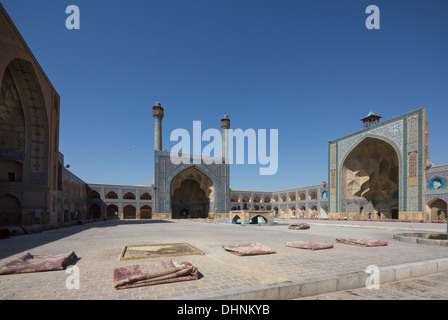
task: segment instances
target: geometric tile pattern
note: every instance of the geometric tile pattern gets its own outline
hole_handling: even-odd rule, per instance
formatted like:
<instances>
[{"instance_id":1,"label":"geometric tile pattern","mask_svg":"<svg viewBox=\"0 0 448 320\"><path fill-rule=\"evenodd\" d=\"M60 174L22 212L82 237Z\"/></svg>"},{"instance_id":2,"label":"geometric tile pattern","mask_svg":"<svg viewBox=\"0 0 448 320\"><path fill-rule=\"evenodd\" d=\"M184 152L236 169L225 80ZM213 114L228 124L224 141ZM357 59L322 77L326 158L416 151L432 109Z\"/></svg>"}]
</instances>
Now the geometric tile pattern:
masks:
<instances>
[{"instance_id":1,"label":"geometric tile pattern","mask_svg":"<svg viewBox=\"0 0 448 320\"><path fill-rule=\"evenodd\" d=\"M426 122L425 115L425 108L418 109L369 127L364 128L353 133L329 142L328 153L328 175L330 189L329 204L329 213L341 212L343 208L347 210L347 204L350 204L350 210L354 210L353 203L345 203L341 197L340 173L344 160L356 146L360 144L366 137L376 138L384 141L388 143L394 148L398 155L399 166L399 212L419 212L424 211L425 177L424 151L426 147L423 137L423 127ZM358 207L364 205L362 201L358 201Z\"/></svg>"}]
</instances>

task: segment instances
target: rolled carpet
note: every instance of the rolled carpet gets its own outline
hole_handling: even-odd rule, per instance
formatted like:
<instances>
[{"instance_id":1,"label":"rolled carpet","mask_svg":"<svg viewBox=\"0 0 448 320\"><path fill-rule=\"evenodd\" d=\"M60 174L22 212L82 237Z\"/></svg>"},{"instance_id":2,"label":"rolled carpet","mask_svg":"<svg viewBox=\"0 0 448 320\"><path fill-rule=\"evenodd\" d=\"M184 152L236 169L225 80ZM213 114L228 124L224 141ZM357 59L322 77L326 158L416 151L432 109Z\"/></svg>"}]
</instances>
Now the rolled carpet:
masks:
<instances>
[{"instance_id":1,"label":"rolled carpet","mask_svg":"<svg viewBox=\"0 0 448 320\"><path fill-rule=\"evenodd\" d=\"M0 266L0 275L13 274L25 273L38 272L59 270L63 270L72 262L77 258L76 254L73 251L68 254L46 255L34 255L27 253L16 259L6 263Z\"/></svg>"},{"instance_id":2,"label":"rolled carpet","mask_svg":"<svg viewBox=\"0 0 448 320\"><path fill-rule=\"evenodd\" d=\"M223 249L227 251L236 255L243 256L255 255L270 254L275 253L277 252L273 249L265 245L263 245L259 243L250 243L252 244L230 245L226 246L222 246Z\"/></svg>"},{"instance_id":3,"label":"rolled carpet","mask_svg":"<svg viewBox=\"0 0 448 320\"><path fill-rule=\"evenodd\" d=\"M121 289L133 288L160 284L194 280L198 280L198 269L189 262L182 262L178 263L171 260L166 261L160 261L155 263L135 265L120 267L114 269L114 288L118 290Z\"/></svg>"},{"instance_id":4,"label":"rolled carpet","mask_svg":"<svg viewBox=\"0 0 448 320\"><path fill-rule=\"evenodd\" d=\"M317 250L333 248L333 244L322 243L309 241L295 241L291 242L285 242L284 246L298 248L302 249Z\"/></svg>"},{"instance_id":5,"label":"rolled carpet","mask_svg":"<svg viewBox=\"0 0 448 320\"><path fill-rule=\"evenodd\" d=\"M297 230L308 229L311 227L308 224L304 223L293 223L288 227L288 229Z\"/></svg>"},{"instance_id":6,"label":"rolled carpet","mask_svg":"<svg viewBox=\"0 0 448 320\"><path fill-rule=\"evenodd\" d=\"M8 228L8 229L12 236L22 235L26 233L25 232L24 229L19 226L15 226L17 227L12 227Z\"/></svg>"},{"instance_id":7,"label":"rolled carpet","mask_svg":"<svg viewBox=\"0 0 448 320\"><path fill-rule=\"evenodd\" d=\"M35 224L31 225L21 225L20 227L24 230L25 234L29 234L38 233L42 232L42 225L38 224Z\"/></svg>"},{"instance_id":8,"label":"rolled carpet","mask_svg":"<svg viewBox=\"0 0 448 320\"><path fill-rule=\"evenodd\" d=\"M353 245L368 247L383 246L387 246L388 242L388 241L383 240L357 239L336 239L336 242L341 243Z\"/></svg>"}]
</instances>

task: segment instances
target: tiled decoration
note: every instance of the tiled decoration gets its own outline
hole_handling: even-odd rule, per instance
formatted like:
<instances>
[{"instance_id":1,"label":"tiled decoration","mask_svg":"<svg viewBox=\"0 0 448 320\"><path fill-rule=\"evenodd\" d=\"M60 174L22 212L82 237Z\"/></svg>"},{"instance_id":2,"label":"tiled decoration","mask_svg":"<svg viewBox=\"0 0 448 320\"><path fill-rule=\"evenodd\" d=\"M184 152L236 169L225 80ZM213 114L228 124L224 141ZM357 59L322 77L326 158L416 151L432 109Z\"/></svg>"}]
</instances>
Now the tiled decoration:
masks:
<instances>
[{"instance_id":1,"label":"tiled decoration","mask_svg":"<svg viewBox=\"0 0 448 320\"><path fill-rule=\"evenodd\" d=\"M330 189L329 204L329 211L334 213L343 212L347 210L355 210L349 212L358 212L363 205L362 200L358 201L345 201L341 199L340 180L340 173L345 159L355 147L367 137L377 138L388 143L394 148L398 155L399 165L399 212L420 212L425 210L423 201L425 192L424 178L425 174L425 168L423 151L425 150L423 135L423 126L426 120L424 107L407 113L340 138L329 142L328 173Z\"/></svg>"},{"instance_id":2,"label":"tiled decoration","mask_svg":"<svg viewBox=\"0 0 448 320\"><path fill-rule=\"evenodd\" d=\"M425 198L425 202L427 203L437 198L448 202L448 165L441 166L436 166L426 169L426 177L425 181L426 185Z\"/></svg>"},{"instance_id":3,"label":"tiled decoration","mask_svg":"<svg viewBox=\"0 0 448 320\"><path fill-rule=\"evenodd\" d=\"M28 62L24 60L15 60L10 63L10 71L13 77L16 81L17 88L23 105L24 105L25 117L27 119L26 138L29 142L29 152L25 157L28 175L26 178L31 185L44 185L47 183L48 151L48 128L46 111L42 93L39 83L36 78L32 65Z\"/></svg>"},{"instance_id":4,"label":"tiled decoration","mask_svg":"<svg viewBox=\"0 0 448 320\"><path fill-rule=\"evenodd\" d=\"M154 150L154 165L155 197L154 201L156 205L155 210L156 213L167 213L171 212L171 194L170 196L171 183L176 176L183 171L193 166L210 178L213 183L214 191L214 201L209 205L215 213L223 213L229 211L230 200L229 177L229 165L224 163L220 164L209 161L205 161L193 155L186 155L191 159L190 164L174 164L171 160L169 151L164 151Z\"/></svg>"}]
</instances>

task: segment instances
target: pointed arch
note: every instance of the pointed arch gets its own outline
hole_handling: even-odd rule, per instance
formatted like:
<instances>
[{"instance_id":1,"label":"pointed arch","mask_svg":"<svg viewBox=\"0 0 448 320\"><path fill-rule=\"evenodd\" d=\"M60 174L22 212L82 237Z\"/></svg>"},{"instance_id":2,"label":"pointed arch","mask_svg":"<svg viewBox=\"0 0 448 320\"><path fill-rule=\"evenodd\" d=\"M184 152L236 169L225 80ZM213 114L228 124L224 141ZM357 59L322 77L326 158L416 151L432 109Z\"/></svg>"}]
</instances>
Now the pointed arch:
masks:
<instances>
[{"instance_id":1,"label":"pointed arch","mask_svg":"<svg viewBox=\"0 0 448 320\"><path fill-rule=\"evenodd\" d=\"M433 220L442 220L447 219L447 210L448 205L446 201L440 198L434 198L427 203L427 205L429 209L430 215L430 219Z\"/></svg>"},{"instance_id":2,"label":"pointed arch","mask_svg":"<svg viewBox=\"0 0 448 320\"><path fill-rule=\"evenodd\" d=\"M215 193L213 182L208 175L194 166L192 166L180 172L172 179L170 186L170 192L169 196L171 201L171 210L173 218L206 218L213 213L211 203L213 203Z\"/></svg>"},{"instance_id":3,"label":"pointed arch","mask_svg":"<svg viewBox=\"0 0 448 320\"><path fill-rule=\"evenodd\" d=\"M131 205L127 205L123 207L123 219L136 219L136 210L135 206Z\"/></svg>"},{"instance_id":4,"label":"pointed arch","mask_svg":"<svg viewBox=\"0 0 448 320\"><path fill-rule=\"evenodd\" d=\"M140 208L140 215L141 219L152 219L152 207L148 205L145 205Z\"/></svg>"},{"instance_id":5,"label":"pointed arch","mask_svg":"<svg viewBox=\"0 0 448 320\"><path fill-rule=\"evenodd\" d=\"M3 75L1 95L6 94L6 102L5 106L9 109L15 104L15 110L19 110L20 104L23 116L19 117L13 116L14 119L19 119L24 125L18 125L14 131L17 135L13 139L16 146L14 150L2 150L0 146L0 151L13 151L24 160L24 167L26 171L24 175L28 179L27 184L38 185L46 185L48 182L48 170L49 130L49 126L46 106L42 90L32 63L23 59L14 59L8 65ZM16 90L13 97L5 91L14 87ZM4 87L6 76L9 80L9 89ZM15 126L15 124L3 118L6 121Z\"/></svg>"},{"instance_id":6,"label":"pointed arch","mask_svg":"<svg viewBox=\"0 0 448 320\"><path fill-rule=\"evenodd\" d=\"M99 193L95 190L91 190L88 194L88 198L93 199L99 199L101 197Z\"/></svg>"},{"instance_id":7,"label":"pointed arch","mask_svg":"<svg viewBox=\"0 0 448 320\"><path fill-rule=\"evenodd\" d=\"M105 197L107 199L118 199L118 196L116 192L112 191L111 191L107 193Z\"/></svg>"},{"instance_id":8,"label":"pointed arch","mask_svg":"<svg viewBox=\"0 0 448 320\"><path fill-rule=\"evenodd\" d=\"M132 192L127 192L123 195L123 199L130 200L135 200L136 198L135 194Z\"/></svg>"},{"instance_id":9,"label":"pointed arch","mask_svg":"<svg viewBox=\"0 0 448 320\"><path fill-rule=\"evenodd\" d=\"M152 200L152 197L149 192L145 192L141 195L140 196L140 200Z\"/></svg>"},{"instance_id":10,"label":"pointed arch","mask_svg":"<svg viewBox=\"0 0 448 320\"><path fill-rule=\"evenodd\" d=\"M114 205L115 204L111 204L106 207L106 218L109 219L116 219L118 216L118 206Z\"/></svg>"},{"instance_id":11,"label":"pointed arch","mask_svg":"<svg viewBox=\"0 0 448 320\"><path fill-rule=\"evenodd\" d=\"M241 202L238 200L240 200L238 195L236 194L232 194L231 198L231 202Z\"/></svg>"},{"instance_id":12,"label":"pointed arch","mask_svg":"<svg viewBox=\"0 0 448 320\"><path fill-rule=\"evenodd\" d=\"M165 190L165 212L172 212L171 196L171 186L174 179L177 175L186 170L193 167L197 170L202 173L206 176L212 181L213 185L213 202L210 201L210 212L221 212L220 201L220 195L221 191L219 179L216 176L208 167L202 164L183 164L180 165L170 173L166 179Z\"/></svg>"},{"instance_id":13,"label":"pointed arch","mask_svg":"<svg viewBox=\"0 0 448 320\"><path fill-rule=\"evenodd\" d=\"M0 196L0 225L17 225L21 223L21 204L20 200L16 197L8 193Z\"/></svg>"},{"instance_id":14,"label":"pointed arch","mask_svg":"<svg viewBox=\"0 0 448 320\"><path fill-rule=\"evenodd\" d=\"M402 183L401 170L400 166L402 162L401 154L395 143L386 138L372 135L367 135L362 139L349 149L342 159L340 166L339 185L340 190L339 195L341 201L349 200L366 200L372 203L375 209L378 210L387 217L394 217L399 205L399 195L402 194L400 187ZM346 213L358 214L359 209L355 212L349 211Z\"/></svg>"}]
</instances>

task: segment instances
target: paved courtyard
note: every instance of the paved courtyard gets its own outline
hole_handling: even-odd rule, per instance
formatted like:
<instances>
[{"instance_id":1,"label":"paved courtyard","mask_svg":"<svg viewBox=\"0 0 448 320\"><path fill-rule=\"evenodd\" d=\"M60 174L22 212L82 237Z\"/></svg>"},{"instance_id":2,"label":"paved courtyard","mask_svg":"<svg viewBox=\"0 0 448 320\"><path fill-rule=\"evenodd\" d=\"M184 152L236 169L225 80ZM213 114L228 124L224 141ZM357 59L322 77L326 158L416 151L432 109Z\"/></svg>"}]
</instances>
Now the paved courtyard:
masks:
<instances>
[{"instance_id":1,"label":"paved courtyard","mask_svg":"<svg viewBox=\"0 0 448 320\"><path fill-rule=\"evenodd\" d=\"M71 275L62 270L47 272L0 276L0 299L24 300L29 299L54 299L58 300L73 299L85 300L90 299L181 299L185 300L253 298L252 292L265 292L261 299L294 299L305 293L303 288L286 294L278 288L292 288L299 283L319 283L320 279L342 277L354 274L365 274L366 267L373 265L384 268L407 264L422 264L439 259L448 259L448 247L404 242L393 239L394 234L412 231L446 232L446 223L367 222L353 221L303 220L311 226L309 230L290 230L287 225L298 220L277 220L275 225L237 225L187 220L129 220L125 221L104 221L12 237L0 241L0 265L27 252L34 254L59 254L74 251L79 258L75 263L80 273L80 289L70 289L66 288L66 279ZM198 268L200 275L198 280L122 290L113 289L113 270L117 267L168 259L160 258L122 261L118 258L125 246L160 243L187 243L202 251L205 255L192 255L167 258L177 261L188 261ZM276 254L242 257L231 254L222 249L223 245L243 244L258 242L276 249ZM284 247L285 242L298 240L323 242L335 244L333 249L313 251ZM335 238L380 239L390 241L387 247L361 247L336 243Z\"/></svg>"},{"instance_id":2,"label":"paved courtyard","mask_svg":"<svg viewBox=\"0 0 448 320\"><path fill-rule=\"evenodd\" d=\"M348 290L313 296L299 299L302 300L448 300L448 272L440 272L437 273L395 282L383 284L378 290L374 289L360 288L352 290Z\"/></svg>"}]
</instances>

